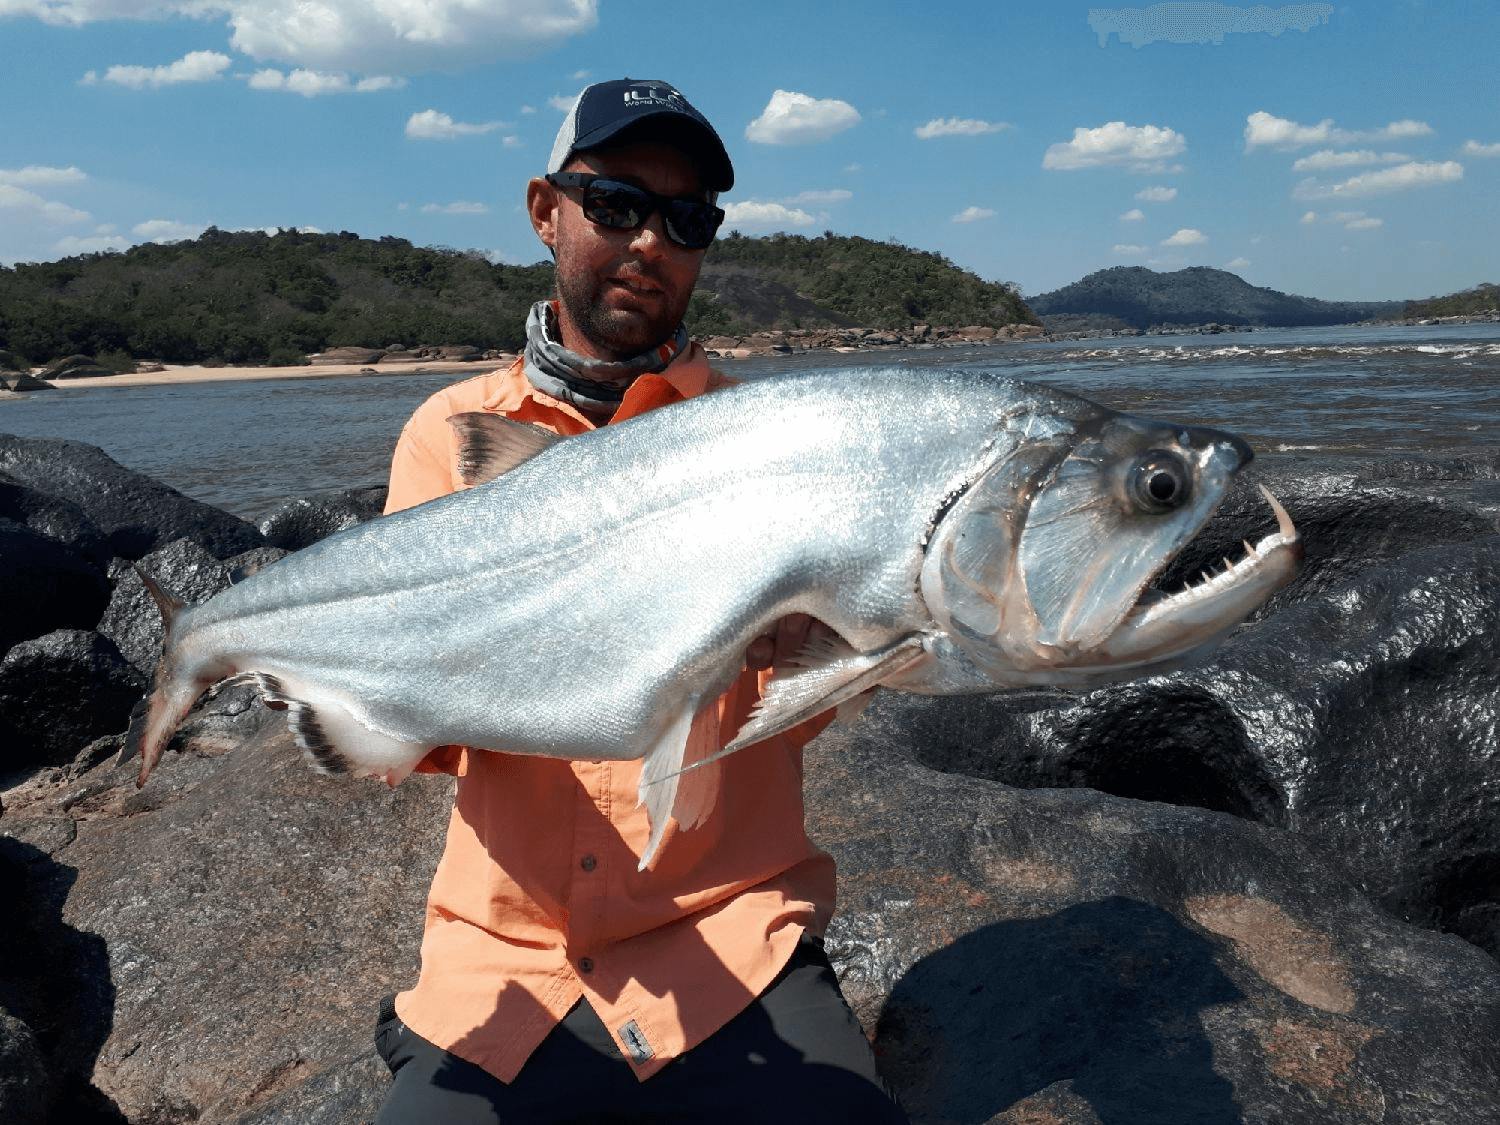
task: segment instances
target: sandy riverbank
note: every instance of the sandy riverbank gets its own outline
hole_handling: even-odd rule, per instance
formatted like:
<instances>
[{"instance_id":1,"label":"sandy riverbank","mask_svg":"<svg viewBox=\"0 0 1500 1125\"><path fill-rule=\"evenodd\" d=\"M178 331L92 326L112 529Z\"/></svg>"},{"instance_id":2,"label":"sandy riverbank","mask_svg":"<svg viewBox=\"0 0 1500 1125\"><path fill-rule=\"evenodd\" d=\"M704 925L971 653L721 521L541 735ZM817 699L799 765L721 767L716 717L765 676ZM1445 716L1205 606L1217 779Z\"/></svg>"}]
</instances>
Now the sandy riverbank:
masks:
<instances>
[{"instance_id":1,"label":"sandy riverbank","mask_svg":"<svg viewBox=\"0 0 1500 1125\"><path fill-rule=\"evenodd\" d=\"M53 385L61 389L101 387L123 387L259 380L359 376L370 378L429 374L482 373L512 362L507 358L474 361L440 360L386 367L354 364L234 367L207 367L200 365L166 365L163 371L109 376L56 380Z\"/></svg>"}]
</instances>

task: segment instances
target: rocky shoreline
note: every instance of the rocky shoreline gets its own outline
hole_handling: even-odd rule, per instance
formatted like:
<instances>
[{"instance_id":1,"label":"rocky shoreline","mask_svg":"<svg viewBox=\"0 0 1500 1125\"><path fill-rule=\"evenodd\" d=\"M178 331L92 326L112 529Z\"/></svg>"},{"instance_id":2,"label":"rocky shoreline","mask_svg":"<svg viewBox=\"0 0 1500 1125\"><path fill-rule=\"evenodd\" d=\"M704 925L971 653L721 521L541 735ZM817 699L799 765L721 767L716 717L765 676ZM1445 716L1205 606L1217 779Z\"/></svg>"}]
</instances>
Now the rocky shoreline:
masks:
<instances>
[{"instance_id":1,"label":"rocky shoreline","mask_svg":"<svg viewBox=\"0 0 1500 1125\"><path fill-rule=\"evenodd\" d=\"M914 1121L1076 1125L1264 1122L1486 1124L1500 1118L1500 765L1492 745L1500 709L1500 452L1451 458L1266 458L1260 475L1289 506L1309 547L1305 572L1200 668L1092 692L932 699L883 693L856 726L832 729L808 748L808 828L840 864L840 907L827 939L847 994ZM0 878L13 923L0 931L0 1121L346 1124L370 1120L389 1081L369 1045L377 997L413 980L425 896L452 798L449 780L414 776L394 791L309 772L276 716L244 689L224 689L197 710L144 790L111 759L161 643L159 623L132 561L195 601L222 588L236 569L260 567L380 512L381 487L290 499L257 526L190 499L80 443L0 436ZM1245 481L1162 581L1171 584L1264 527L1264 506Z\"/></svg>"}]
</instances>

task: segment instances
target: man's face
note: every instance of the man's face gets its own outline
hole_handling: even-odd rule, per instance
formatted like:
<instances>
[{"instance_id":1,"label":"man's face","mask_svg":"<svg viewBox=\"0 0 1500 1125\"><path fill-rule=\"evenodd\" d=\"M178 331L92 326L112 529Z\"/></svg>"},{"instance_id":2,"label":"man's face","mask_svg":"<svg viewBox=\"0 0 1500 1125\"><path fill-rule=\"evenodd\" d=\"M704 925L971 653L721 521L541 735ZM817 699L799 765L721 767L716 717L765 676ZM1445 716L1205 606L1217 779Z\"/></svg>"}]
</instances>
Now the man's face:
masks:
<instances>
[{"instance_id":1,"label":"man's face","mask_svg":"<svg viewBox=\"0 0 1500 1125\"><path fill-rule=\"evenodd\" d=\"M556 189L544 181L533 180L527 197L531 216L541 239L555 249L562 338L567 347L595 358L624 359L665 342L683 319L705 252L685 249L667 238L660 213L654 213L642 227L630 232L598 226L583 215L577 190ZM707 199L696 165L680 151L664 144L641 142L577 154L564 170L591 173L632 184L665 196Z\"/></svg>"}]
</instances>

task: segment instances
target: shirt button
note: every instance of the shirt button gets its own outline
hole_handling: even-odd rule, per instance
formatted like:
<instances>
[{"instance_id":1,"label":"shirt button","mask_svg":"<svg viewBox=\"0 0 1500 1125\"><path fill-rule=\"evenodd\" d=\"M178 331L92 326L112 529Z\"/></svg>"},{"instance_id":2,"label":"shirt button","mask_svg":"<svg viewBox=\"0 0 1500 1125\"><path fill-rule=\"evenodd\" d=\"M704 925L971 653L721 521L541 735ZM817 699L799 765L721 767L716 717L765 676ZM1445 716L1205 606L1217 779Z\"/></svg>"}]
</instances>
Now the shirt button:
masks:
<instances>
[{"instance_id":1,"label":"shirt button","mask_svg":"<svg viewBox=\"0 0 1500 1125\"><path fill-rule=\"evenodd\" d=\"M580 861L580 867L585 872L590 872L594 871L597 865L597 860L595 856L591 854L585 854Z\"/></svg>"},{"instance_id":2,"label":"shirt button","mask_svg":"<svg viewBox=\"0 0 1500 1125\"><path fill-rule=\"evenodd\" d=\"M579 959L578 963L578 967L581 973L588 974L592 972L594 968L594 962L592 958L586 956Z\"/></svg>"}]
</instances>

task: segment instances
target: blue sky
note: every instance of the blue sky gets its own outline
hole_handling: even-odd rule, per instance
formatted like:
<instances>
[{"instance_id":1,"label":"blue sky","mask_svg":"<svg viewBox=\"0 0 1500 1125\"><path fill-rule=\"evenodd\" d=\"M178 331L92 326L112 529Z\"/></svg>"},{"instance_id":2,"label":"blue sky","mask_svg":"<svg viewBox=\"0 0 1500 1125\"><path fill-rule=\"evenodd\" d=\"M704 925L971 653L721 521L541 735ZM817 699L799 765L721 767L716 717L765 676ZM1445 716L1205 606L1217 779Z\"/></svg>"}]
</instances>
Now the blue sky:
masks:
<instances>
[{"instance_id":1,"label":"blue sky","mask_svg":"<svg viewBox=\"0 0 1500 1125\"><path fill-rule=\"evenodd\" d=\"M1209 4L1105 9L1073 3L673 3L558 0L0 0L0 262L47 260L88 249L193 235L203 227L305 226L480 250L516 263L543 257L520 208L526 179L541 170L568 99L588 80L625 75L672 80L717 125L737 166L730 225L746 232L857 233L939 251L983 276L1041 293L1109 265L1226 266L1256 284L1326 298L1406 298L1500 280L1500 89L1495 78L1500 9L1492 0L1243 6Z\"/></svg>"}]
</instances>

